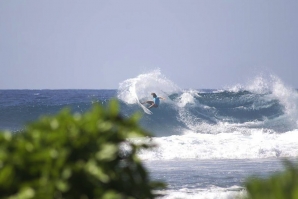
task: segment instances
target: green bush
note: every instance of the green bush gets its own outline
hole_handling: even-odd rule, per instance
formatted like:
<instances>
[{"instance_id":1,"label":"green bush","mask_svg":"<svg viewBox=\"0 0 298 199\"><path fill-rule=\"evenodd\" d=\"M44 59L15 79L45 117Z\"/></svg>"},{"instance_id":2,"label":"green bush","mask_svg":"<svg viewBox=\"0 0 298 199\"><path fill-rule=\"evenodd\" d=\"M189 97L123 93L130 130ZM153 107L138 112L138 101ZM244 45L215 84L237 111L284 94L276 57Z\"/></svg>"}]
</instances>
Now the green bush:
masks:
<instances>
[{"instance_id":1,"label":"green bush","mask_svg":"<svg viewBox=\"0 0 298 199\"><path fill-rule=\"evenodd\" d=\"M271 176L267 179L256 178L252 178L248 179L245 185L248 194L247 198L252 199L298 199L298 165L289 161L285 161L285 165L286 167L285 171L277 173Z\"/></svg>"},{"instance_id":2,"label":"green bush","mask_svg":"<svg viewBox=\"0 0 298 199\"><path fill-rule=\"evenodd\" d=\"M145 149L153 147L147 144L132 142L128 138L149 136L150 135L139 127L138 122L140 116L136 114L128 118L123 118L119 113L119 106L117 102L112 100L107 108L96 105L89 111L83 114L71 114L70 110L66 109L57 115L50 117L43 117L38 121L29 125L26 129L19 133L15 134L8 132L0 132L0 198L21 199L27 199L31 198L42 199L52 198L63 199L82 199L105 198L113 199L132 198L155 198L154 190L163 187L163 183L155 182L150 180L146 169L136 154L141 149Z\"/></svg>"}]
</instances>

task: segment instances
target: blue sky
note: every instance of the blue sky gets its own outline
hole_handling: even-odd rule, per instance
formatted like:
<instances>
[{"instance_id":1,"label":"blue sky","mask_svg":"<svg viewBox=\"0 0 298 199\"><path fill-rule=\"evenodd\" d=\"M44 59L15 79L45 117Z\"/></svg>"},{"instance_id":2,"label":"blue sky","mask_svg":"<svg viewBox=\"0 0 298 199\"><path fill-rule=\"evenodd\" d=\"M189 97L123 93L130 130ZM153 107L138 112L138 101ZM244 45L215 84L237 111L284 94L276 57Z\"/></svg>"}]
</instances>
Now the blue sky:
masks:
<instances>
[{"instance_id":1,"label":"blue sky","mask_svg":"<svg viewBox=\"0 0 298 199\"><path fill-rule=\"evenodd\" d=\"M160 68L162 74L182 88L221 88L238 84L242 84L261 74L273 74L292 87L298 88L298 11L298 1L292 0L285 1L275 0L215 0L211 1L203 0L126 0L108 1L92 0L88 1L68 0L56 0L48 1L42 0L16 1L0 0L0 89L117 89L120 82L155 69Z\"/></svg>"}]
</instances>

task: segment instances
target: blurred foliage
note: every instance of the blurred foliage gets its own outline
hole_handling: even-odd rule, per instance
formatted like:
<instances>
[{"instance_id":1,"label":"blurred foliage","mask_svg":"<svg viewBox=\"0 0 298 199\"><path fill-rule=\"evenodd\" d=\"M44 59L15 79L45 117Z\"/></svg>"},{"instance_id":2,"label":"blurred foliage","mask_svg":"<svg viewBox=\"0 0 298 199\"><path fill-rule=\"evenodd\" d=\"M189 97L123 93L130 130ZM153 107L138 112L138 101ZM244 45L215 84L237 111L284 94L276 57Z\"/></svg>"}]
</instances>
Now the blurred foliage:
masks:
<instances>
[{"instance_id":1,"label":"blurred foliage","mask_svg":"<svg viewBox=\"0 0 298 199\"><path fill-rule=\"evenodd\" d=\"M284 163L286 168L283 172L279 172L270 176L268 179L264 179L255 177L249 178L245 184L246 189L248 194L247 198L252 199L298 199L298 164L285 160Z\"/></svg>"},{"instance_id":2,"label":"blurred foliage","mask_svg":"<svg viewBox=\"0 0 298 199\"><path fill-rule=\"evenodd\" d=\"M0 132L0 198L19 199L91 199L95 198L112 199L156 198L153 190L164 187L163 183L150 180L146 169L137 155L138 150L151 148L150 144L131 142L128 138L151 136L138 125L140 115L136 114L128 118L123 118L119 113L119 104L113 99L107 108L95 104L91 110L83 114L72 114L70 110L66 109L57 115L50 117L43 117L38 121L31 124L22 132L15 134L8 132Z\"/></svg>"}]
</instances>

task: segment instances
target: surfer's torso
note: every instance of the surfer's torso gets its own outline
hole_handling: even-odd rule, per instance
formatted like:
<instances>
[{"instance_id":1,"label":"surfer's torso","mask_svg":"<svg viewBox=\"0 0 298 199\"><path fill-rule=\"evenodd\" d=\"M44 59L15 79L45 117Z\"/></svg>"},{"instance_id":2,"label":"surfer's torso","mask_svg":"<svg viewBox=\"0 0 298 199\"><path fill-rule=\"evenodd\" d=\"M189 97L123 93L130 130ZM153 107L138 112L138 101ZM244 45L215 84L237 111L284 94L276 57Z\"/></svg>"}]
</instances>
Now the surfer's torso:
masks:
<instances>
[{"instance_id":1,"label":"surfer's torso","mask_svg":"<svg viewBox=\"0 0 298 199\"><path fill-rule=\"evenodd\" d=\"M159 106L160 101L158 97L154 97L153 100L154 104L157 106Z\"/></svg>"}]
</instances>

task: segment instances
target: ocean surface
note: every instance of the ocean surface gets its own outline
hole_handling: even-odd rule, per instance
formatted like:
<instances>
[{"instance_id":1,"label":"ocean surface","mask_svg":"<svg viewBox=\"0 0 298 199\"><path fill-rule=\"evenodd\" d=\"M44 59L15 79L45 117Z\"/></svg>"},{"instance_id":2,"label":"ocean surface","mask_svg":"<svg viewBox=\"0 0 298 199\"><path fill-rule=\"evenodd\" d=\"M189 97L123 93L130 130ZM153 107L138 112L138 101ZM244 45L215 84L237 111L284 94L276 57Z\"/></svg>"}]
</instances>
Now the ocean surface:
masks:
<instances>
[{"instance_id":1,"label":"ocean surface","mask_svg":"<svg viewBox=\"0 0 298 199\"><path fill-rule=\"evenodd\" d=\"M111 98L116 98L120 101L122 115L127 117L137 111L144 113L139 125L153 134L151 141L158 146L152 150L141 151L139 155L144 162L150 173L152 178L165 181L168 185L168 189L159 191L162 199L191 198L217 199L234 198L246 194L243 184L248 177L254 176L265 177L284 169L282 162L284 158L295 160L298 153L298 94L296 89L287 86L278 77L270 76L266 78L257 76L245 85L236 85L228 88L218 89L201 89L197 88L183 89L161 74L159 70L142 74L119 83L119 89L110 90L0 90L0 129L18 132L28 123L37 119L43 115L52 115L57 113L65 107L69 107L75 112L83 113L91 107L93 103L100 103L106 105ZM149 115L145 113L138 103L150 100L152 92L164 98L158 108L151 109L153 114Z\"/></svg>"}]
</instances>

